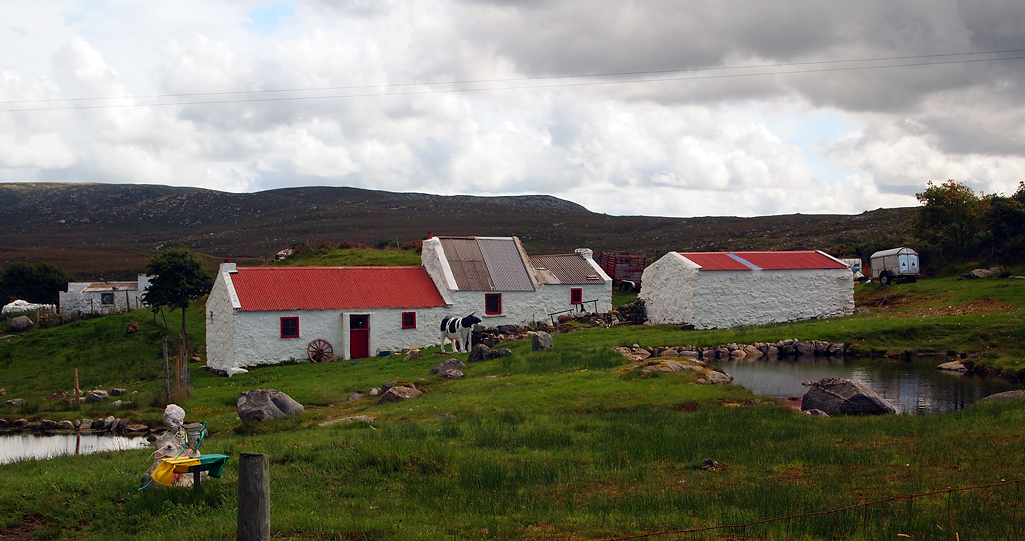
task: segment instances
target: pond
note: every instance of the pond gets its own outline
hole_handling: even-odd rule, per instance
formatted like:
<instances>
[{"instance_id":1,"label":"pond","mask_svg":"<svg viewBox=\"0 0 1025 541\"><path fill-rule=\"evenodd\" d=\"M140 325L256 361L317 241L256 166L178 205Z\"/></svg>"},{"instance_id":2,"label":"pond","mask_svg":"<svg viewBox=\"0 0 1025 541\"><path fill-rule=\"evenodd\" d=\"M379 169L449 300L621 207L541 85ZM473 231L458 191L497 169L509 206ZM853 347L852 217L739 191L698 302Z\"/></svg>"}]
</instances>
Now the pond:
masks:
<instances>
[{"instance_id":1,"label":"pond","mask_svg":"<svg viewBox=\"0 0 1025 541\"><path fill-rule=\"evenodd\" d=\"M958 374L937 370L936 366L943 362L942 357L920 358L909 361L831 358L810 356L792 360L719 360L715 364L733 376L735 384L740 385L759 395L781 398L804 395L808 389L801 384L807 380L814 381L828 377L849 378L867 386L885 398L901 413L920 414L940 413L961 409L991 394L1023 387L1000 378Z\"/></svg>"},{"instance_id":2,"label":"pond","mask_svg":"<svg viewBox=\"0 0 1025 541\"><path fill-rule=\"evenodd\" d=\"M128 437L88 434L68 434L46 435L24 434L0 435L0 465L24 459L45 459L63 455L82 455L106 451L117 451L142 448L150 445L146 437Z\"/></svg>"}]
</instances>

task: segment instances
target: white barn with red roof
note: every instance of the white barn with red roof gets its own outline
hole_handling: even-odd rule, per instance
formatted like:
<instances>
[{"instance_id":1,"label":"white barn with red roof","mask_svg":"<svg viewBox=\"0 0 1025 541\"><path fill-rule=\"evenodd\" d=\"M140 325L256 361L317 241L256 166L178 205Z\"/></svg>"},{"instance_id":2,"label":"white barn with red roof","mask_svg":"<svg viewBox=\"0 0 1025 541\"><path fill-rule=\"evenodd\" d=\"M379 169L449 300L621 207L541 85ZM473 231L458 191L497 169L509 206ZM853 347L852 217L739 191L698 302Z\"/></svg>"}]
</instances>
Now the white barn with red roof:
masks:
<instances>
[{"instance_id":1,"label":"white barn with red roof","mask_svg":"<svg viewBox=\"0 0 1025 541\"><path fill-rule=\"evenodd\" d=\"M725 328L786 322L805 319L851 315L854 309L853 275L845 264L821 251L780 251L776 252L670 252L644 270L639 298L644 300L648 321L654 324L671 324L692 325L697 329Z\"/></svg>"},{"instance_id":2,"label":"white barn with red roof","mask_svg":"<svg viewBox=\"0 0 1025 541\"><path fill-rule=\"evenodd\" d=\"M309 360L311 345L329 344L335 359L349 359L373 356L384 350L397 351L413 346L421 347L438 344L439 338L438 322L448 313L447 304L423 267L238 267L233 263L224 263L220 268L206 305L207 365L211 368L229 371L250 366Z\"/></svg>"}]
</instances>

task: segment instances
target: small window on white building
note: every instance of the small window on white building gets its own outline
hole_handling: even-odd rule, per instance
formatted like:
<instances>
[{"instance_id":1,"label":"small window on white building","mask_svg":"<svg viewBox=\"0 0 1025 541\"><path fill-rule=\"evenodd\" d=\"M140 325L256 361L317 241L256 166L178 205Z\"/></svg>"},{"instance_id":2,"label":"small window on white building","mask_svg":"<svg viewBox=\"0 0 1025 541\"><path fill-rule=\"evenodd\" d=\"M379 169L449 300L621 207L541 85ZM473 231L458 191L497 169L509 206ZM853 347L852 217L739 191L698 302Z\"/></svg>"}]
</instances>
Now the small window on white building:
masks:
<instances>
[{"instance_id":1,"label":"small window on white building","mask_svg":"<svg viewBox=\"0 0 1025 541\"><path fill-rule=\"evenodd\" d=\"M402 312L402 329L416 329L416 312Z\"/></svg>"},{"instance_id":2,"label":"small window on white building","mask_svg":"<svg viewBox=\"0 0 1025 541\"><path fill-rule=\"evenodd\" d=\"M106 293L101 293L101 305L114 305L114 292L108 292Z\"/></svg>"}]
</instances>

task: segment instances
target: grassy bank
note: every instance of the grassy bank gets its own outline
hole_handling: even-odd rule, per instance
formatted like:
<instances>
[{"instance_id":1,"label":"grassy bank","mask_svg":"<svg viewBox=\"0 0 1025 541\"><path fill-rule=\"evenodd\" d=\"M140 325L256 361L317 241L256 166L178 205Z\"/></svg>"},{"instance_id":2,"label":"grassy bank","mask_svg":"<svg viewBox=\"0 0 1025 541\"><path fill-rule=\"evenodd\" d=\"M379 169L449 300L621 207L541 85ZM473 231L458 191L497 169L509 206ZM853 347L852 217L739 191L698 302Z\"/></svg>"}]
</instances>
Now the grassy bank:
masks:
<instances>
[{"instance_id":1,"label":"grassy bank","mask_svg":"<svg viewBox=\"0 0 1025 541\"><path fill-rule=\"evenodd\" d=\"M813 418L761 399L738 387L693 385L694 374L641 376L608 348L617 345L710 345L795 338L844 341L865 352L946 351L977 354L980 361L1022 366L1022 285L1016 282L937 279L885 288L858 285L857 296L869 313L847 318L718 331L682 331L672 326L599 328L555 335L553 352L532 352L528 341L509 344L512 356L468 365L463 379L445 380L427 375L431 366L446 358L431 348L409 363L398 357L260 368L228 379L194 370L192 395L181 401L190 421L205 420L212 433L202 451L232 456L223 479L208 482L201 496L184 489L138 493L138 479L151 462L147 450L0 465L0 537L30 532L38 539L136 539L215 540L234 536L239 453L260 452L270 456L273 539L594 539L740 523L832 509L885 498L1017 479L1025 462L1025 407L1019 402L977 404L958 412L932 416ZM166 331L145 311L32 332L0 340L0 386L36 405L21 410L0 403L0 417L61 418L125 415L96 405L80 413L44 399L57 387L69 388L71 366L79 368L83 388L121 386L141 392L129 417L156 422L160 418L159 391L162 381L158 344ZM1021 539L1025 504L1016 485L901 501L706 535L705 539L898 539ZM280 389L305 405L305 415L248 427L237 421L235 402L240 391L267 387ZM379 406L369 398L348 403L347 396L394 380L411 380L427 394L403 403ZM189 311L190 335L202 338L202 309ZM376 421L320 425L352 415L370 415ZM140 322L140 332L129 335L123 330L131 319ZM720 467L705 471L698 467L708 457Z\"/></svg>"}]
</instances>

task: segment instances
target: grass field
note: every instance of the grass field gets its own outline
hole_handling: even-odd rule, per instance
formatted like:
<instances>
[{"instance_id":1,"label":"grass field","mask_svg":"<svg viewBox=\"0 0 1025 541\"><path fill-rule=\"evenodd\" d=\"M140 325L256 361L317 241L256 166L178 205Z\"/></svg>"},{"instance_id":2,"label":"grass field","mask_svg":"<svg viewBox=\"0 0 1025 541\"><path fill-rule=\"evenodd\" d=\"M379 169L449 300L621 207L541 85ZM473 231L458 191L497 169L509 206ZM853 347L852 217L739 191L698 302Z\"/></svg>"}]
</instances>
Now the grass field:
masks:
<instances>
[{"instance_id":1,"label":"grass field","mask_svg":"<svg viewBox=\"0 0 1025 541\"><path fill-rule=\"evenodd\" d=\"M946 415L814 418L758 398L740 387L693 385L691 375L641 376L608 347L634 343L645 345L713 344L797 338L848 342L864 352L947 351L977 355L977 360L1019 371L1023 364L1023 284L1011 281L935 279L883 289L871 284L858 286L859 304L868 305L869 313L847 318L707 332L683 331L671 326L599 328L555 335L553 352L532 352L528 341L509 344L512 356L468 365L465 378L450 381L428 376L429 367L446 358L431 348L409 363L396 356L349 363L302 364L261 368L227 379L194 369L192 395L181 402L191 420L206 420L212 433L202 451L232 456L223 479L208 482L201 496L183 489L138 493L138 479L150 463L148 449L0 466L0 536L29 531L38 539L136 539L215 540L234 536L239 452L262 452L271 458L272 539L605 539L663 531L734 524L843 507L884 498L1019 479L1025 460L1025 408L1021 402L982 403ZM0 340L0 384L28 401L22 409L0 404L0 417L70 418L125 414L92 405L80 412L44 399L57 387L68 388L70 368L78 367L83 388L121 385L141 392L129 417L156 423L160 417L159 341L165 331L144 311L31 332ZM660 536L651 539L1021 539L1025 533L1025 501L1016 485L949 493L696 536ZM306 405L306 414L247 427L236 418L235 399L241 390L276 387ZM427 394L399 404L378 405L369 399L347 402L348 396L394 380L412 381ZM202 311L189 311L190 333L202 347ZM377 420L321 426L324 421L367 414ZM719 462L719 469L703 470L698 467L708 457ZM123 333L130 320L140 321L140 333Z\"/></svg>"}]
</instances>

